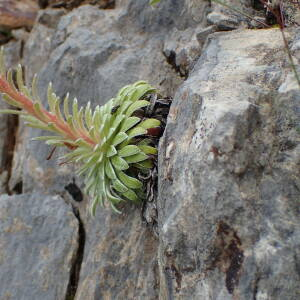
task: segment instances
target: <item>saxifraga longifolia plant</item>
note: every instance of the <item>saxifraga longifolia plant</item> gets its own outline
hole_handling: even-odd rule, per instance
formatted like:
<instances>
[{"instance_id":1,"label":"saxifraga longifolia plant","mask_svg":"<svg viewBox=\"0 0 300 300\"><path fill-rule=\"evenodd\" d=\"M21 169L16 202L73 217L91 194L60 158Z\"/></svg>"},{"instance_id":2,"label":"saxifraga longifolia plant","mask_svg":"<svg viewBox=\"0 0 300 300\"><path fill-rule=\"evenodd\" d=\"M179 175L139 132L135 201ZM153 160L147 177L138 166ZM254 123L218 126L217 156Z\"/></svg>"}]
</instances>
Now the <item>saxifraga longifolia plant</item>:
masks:
<instances>
[{"instance_id":1,"label":"saxifraga longifolia plant","mask_svg":"<svg viewBox=\"0 0 300 300\"><path fill-rule=\"evenodd\" d=\"M153 157L158 153L150 138L145 137L151 130L160 126L160 121L153 118L142 118L135 115L136 111L149 106L150 102L146 100L148 94L157 93L154 88L143 80L122 88L115 97L102 106L97 105L93 112L89 103L83 108L79 108L76 98L72 102L72 112L69 111L69 98L68 94L62 102L53 91L50 82L47 95L49 111L44 108L39 98L36 87L37 77L34 76L31 87L24 85L22 67L19 65L15 73L10 68L7 72L4 65L4 51L1 47L0 58L0 91L2 95L2 99L15 108L2 110L1 113L18 114L25 120L27 126L41 129L51 132L53 135L37 137L33 140L43 140L49 145L66 147L71 151L62 158L68 162L81 163L77 174L85 176L85 193L91 197L91 214L94 215L98 204L109 203L115 212L120 212L116 207L118 203L127 199L137 203L145 198L143 182L136 178L138 173L147 174L153 166Z\"/></svg>"}]
</instances>

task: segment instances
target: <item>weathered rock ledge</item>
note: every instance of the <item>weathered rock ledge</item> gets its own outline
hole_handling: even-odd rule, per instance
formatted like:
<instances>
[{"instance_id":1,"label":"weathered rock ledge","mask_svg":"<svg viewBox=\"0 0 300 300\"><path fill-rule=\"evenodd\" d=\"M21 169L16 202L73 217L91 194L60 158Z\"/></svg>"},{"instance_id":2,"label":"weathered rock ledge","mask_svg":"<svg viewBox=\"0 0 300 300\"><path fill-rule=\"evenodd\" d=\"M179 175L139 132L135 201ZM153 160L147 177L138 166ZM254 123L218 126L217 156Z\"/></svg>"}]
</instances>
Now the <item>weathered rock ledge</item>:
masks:
<instances>
[{"instance_id":1,"label":"weathered rock ledge","mask_svg":"<svg viewBox=\"0 0 300 300\"><path fill-rule=\"evenodd\" d=\"M116 0L114 9L103 10L91 5L83 5L70 11L63 9L41 9L27 41L10 41L10 66L21 59L27 68L26 76L29 80L38 71L40 75L39 88L43 96L46 84L51 81L59 96L64 96L67 91L84 105L91 100L94 106L113 97L119 88L134 81L143 79L160 88L162 93L174 97L165 132L160 142L158 198L150 207L157 214L158 236L142 222L141 208L126 204L120 216L107 209L99 209L94 219L87 214L88 198L80 201L64 188L74 181L79 189L83 188L82 180L74 175L74 166L66 164L58 167L59 151L49 160L45 160L52 149L42 143L29 140L42 133L24 127L21 121L13 129L11 144L14 148L13 155L7 156L5 145L10 134L5 117L0 116L2 132L0 141L1 169L1 191L13 194L0 196L0 300L38 300L42 299L77 300L123 299L278 300L295 300L299 298L300 233L299 218L300 180L299 175L300 153L300 91L295 82L278 29L248 29L250 21L224 8L206 1L186 0L165 0L154 9L148 6L148 0ZM285 31L298 68L300 58L300 31L296 26ZM248 14L262 16L262 12L254 9L251 1L229 1Z\"/></svg>"}]
</instances>

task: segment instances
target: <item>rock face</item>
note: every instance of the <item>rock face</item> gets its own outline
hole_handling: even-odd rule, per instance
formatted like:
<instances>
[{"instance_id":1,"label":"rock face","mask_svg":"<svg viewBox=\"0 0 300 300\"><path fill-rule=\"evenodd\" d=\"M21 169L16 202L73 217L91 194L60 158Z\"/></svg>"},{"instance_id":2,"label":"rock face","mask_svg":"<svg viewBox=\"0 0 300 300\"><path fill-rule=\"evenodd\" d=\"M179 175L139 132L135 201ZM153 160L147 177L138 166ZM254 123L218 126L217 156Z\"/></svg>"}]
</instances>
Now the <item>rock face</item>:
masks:
<instances>
[{"instance_id":1,"label":"rock face","mask_svg":"<svg viewBox=\"0 0 300 300\"><path fill-rule=\"evenodd\" d=\"M91 101L93 106L104 103L126 84L143 79L160 88L162 94L174 97L165 133L160 144L158 198L151 206L158 223L158 235L142 222L141 208L125 203L120 216L107 209L99 209L94 219L87 214L88 199L80 193L83 181L74 174L75 167L67 164L58 167L58 151L51 160L45 160L52 149L40 142L31 142L30 138L44 133L25 128L20 122L8 186L11 193L18 184L22 182L24 195L0 198L0 211L5 217L1 226L0 248L7 256L0 256L0 274L9 274L15 281L2 277L0 287L0 296L15 300L63 299L88 300L111 299L170 299L237 300L298 299L300 246L299 214L300 184L299 174L300 152L300 119L299 110L300 92L290 68L278 29L248 30L254 26L248 19L218 5L196 0L164 0L153 9L148 4L148 0L115 1L115 9L102 10L90 5L84 5L69 11L62 9L47 9L39 12L36 23L21 53L27 69L26 76L29 81L37 71L40 76L38 86L44 99L46 85L51 81L59 96L64 96L66 92L78 98L81 106ZM290 27L286 33L297 65L300 59L300 31ZM250 15L262 14L252 1L227 1ZM34 279L21 279L25 266ZM21 252L19 257L8 255L13 247ZM31 257L19 265L15 264L25 256ZM41 284L44 280L49 288L43 292ZM46 276L36 270L49 270ZM19 230L6 231L10 226ZM46 251L50 256L39 255ZM29 248L29 239L34 247Z\"/></svg>"},{"instance_id":2,"label":"rock face","mask_svg":"<svg viewBox=\"0 0 300 300\"><path fill-rule=\"evenodd\" d=\"M33 299L66 299L72 266L77 253L78 243L78 220L73 214L71 205L67 205L61 197L38 194L25 194L17 196L1 196L0 201L0 214L1 218L0 239L0 266L1 270L0 299L18 299L22 300Z\"/></svg>"},{"instance_id":3,"label":"rock face","mask_svg":"<svg viewBox=\"0 0 300 300\"><path fill-rule=\"evenodd\" d=\"M13 115L0 115L0 190L1 194L9 191L8 182L10 178L11 174L12 166L12 158L13 156L16 137L16 130L18 126L18 118ZM12 41L7 44L5 48L6 62L6 67L11 68L16 67L20 60L20 55L22 44L20 41ZM1 94L0 96L0 109L5 109L9 108L8 104L7 104L1 100Z\"/></svg>"},{"instance_id":4,"label":"rock face","mask_svg":"<svg viewBox=\"0 0 300 300\"><path fill-rule=\"evenodd\" d=\"M299 90L282 93L275 92L283 75L284 50L278 30L244 31L211 34L204 51L191 74L175 96L160 152L160 182L158 204L160 231L159 255L161 280L160 298L166 299L297 299L299 274L296 267L299 260L299 212L296 207L299 200L299 161L300 157L299 132Z\"/></svg>"}]
</instances>

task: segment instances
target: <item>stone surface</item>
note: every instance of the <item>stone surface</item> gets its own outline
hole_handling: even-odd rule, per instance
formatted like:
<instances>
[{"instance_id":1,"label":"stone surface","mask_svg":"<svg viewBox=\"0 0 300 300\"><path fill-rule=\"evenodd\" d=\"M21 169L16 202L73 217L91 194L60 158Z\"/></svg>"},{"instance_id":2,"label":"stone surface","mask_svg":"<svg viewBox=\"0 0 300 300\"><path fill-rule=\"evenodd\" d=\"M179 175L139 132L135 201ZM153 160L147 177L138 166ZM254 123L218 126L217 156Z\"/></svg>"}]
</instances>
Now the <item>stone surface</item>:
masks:
<instances>
[{"instance_id":1,"label":"stone surface","mask_svg":"<svg viewBox=\"0 0 300 300\"><path fill-rule=\"evenodd\" d=\"M23 63L26 72L25 76L26 82L30 82L32 79L34 74L38 73L49 57L51 48L51 37L54 33L55 29L60 18L66 11L59 9L57 10L47 10L39 12L37 18L37 25L33 28L27 41L23 49ZM15 146L15 153L12 162L12 175L9 179L9 189L13 190L18 186L23 184L23 171L24 161L26 158L26 143L30 140L29 129L24 127L22 120L20 120L16 137ZM42 158L45 161L51 149L47 148L46 153ZM26 67L30 65L30 69Z\"/></svg>"},{"instance_id":2,"label":"stone surface","mask_svg":"<svg viewBox=\"0 0 300 300\"><path fill-rule=\"evenodd\" d=\"M25 27L32 27L34 23L38 8L36 1L32 0L24 0L20 1L14 0L2 0L0 3L0 28L12 29L16 28Z\"/></svg>"},{"instance_id":3,"label":"stone surface","mask_svg":"<svg viewBox=\"0 0 300 300\"><path fill-rule=\"evenodd\" d=\"M70 270L77 253L78 243L78 223L77 219L74 215L71 206L66 204L61 197L35 193L33 194L25 194L11 197L5 195L0 197L0 260L0 298L4 300L8 299L29 300L49 299L50 300L57 299L66 300L67 292L70 276Z\"/></svg>"},{"instance_id":4,"label":"stone surface","mask_svg":"<svg viewBox=\"0 0 300 300\"><path fill-rule=\"evenodd\" d=\"M7 192L8 186L8 181L11 175L13 154L14 154L15 137L18 120L16 116L0 114L0 179L0 194ZM21 49L22 45L20 41L12 41L7 43L5 49L6 63L6 67L9 68L16 67L20 61L20 57ZM4 102L3 102L0 94L0 109L6 109L10 106Z\"/></svg>"},{"instance_id":5,"label":"stone surface","mask_svg":"<svg viewBox=\"0 0 300 300\"><path fill-rule=\"evenodd\" d=\"M86 234L86 240L84 256L80 274L80 279L76 295L75 300L114 299L146 299L153 300L158 299L159 287L158 265L157 254L158 240L153 234L141 221L141 215L138 209L134 206L126 205L122 210L122 215L113 214L107 209L99 209L95 217L91 219L90 216L83 216Z\"/></svg>"},{"instance_id":6,"label":"stone surface","mask_svg":"<svg viewBox=\"0 0 300 300\"><path fill-rule=\"evenodd\" d=\"M220 1L222 2L229 6L229 7L220 4L212 1L210 13L207 16L207 20L209 24L216 26L218 30L222 31L231 30L243 27L247 27L251 20L244 15L238 12L239 11L246 14L250 16L254 16L259 13L253 9L253 3L256 0L244 0L240 1L236 0L230 0L228 1ZM232 9L228 7L234 8ZM236 11L232 10L235 9Z\"/></svg>"},{"instance_id":7,"label":"stone surface","mask_svg":"<svg viewBox=\"0 0 300 300\"><path fill-rule=\"evenodd\" d=\"M296 205L300 198L299 188L300 184L299 173L300 146L299 127L300 123L299 104L300 95L299 90L292 90L286 94L275 92L283 81L287 61L279 32L275 30L246 31L214 34L210 36L203 53L187 81L181 86L174 99L160 152L160 173L158 205L160 233L159 255L160 269L160 299L297 299L299 276L297 269L299 262L299 210Z\"/></svg>"},{"instance_id":8,"label":"stone surface","mask_svg":"<svg viewBox=\"0 0 300 300\"><path fill-rule=\"evenodd\" d=\"M41 142L33 142L29 139L43 133L19 126L9 187L11 191L23 181L23 196L0 199L9 208L10 203L7 199L16 199L21 203L5 221L9 225L20 218L28 226L32 226L27 216L43 214L42 222L55 221L48 229L34 227L31 238L37 243L39 236L51 235L54 228L59 234L60 246L54 249L46 239L43 247L50 248L53 260L62 262L58 273L56 263L50 268L49 285L61 291L62 299L88 300L111 299L198 299L202 300L297 299L297 284L299 280L299 197L299 92L287 60L280 34L277 29L259 30L245 30L250 20L221 6L198 0L164 0L153 8L148 5L148 0L116 0L114 9L102 10L90 5L84 5L70 11L63 9L47 9L39 12L36 23L24 46L23 59L26 66L26 79L31 80L34 73L40 73L39 86L44 102L45 88L50 80L60 97L69 91L83 106L90 100L93 106L104 103L126 84L143 78L162 90L162 94L175 97L169 118L166 132L161 142L159 158L159 199L152 205L158 207L158 236L142 222L141 208L125 203L120 216L107 209L98 208L95 219L88 214L89 198L77 196L76 191L65 187L71 184L81 190L83 181L75 176L75 166L68 164L58 165L61 152L56 150L51 159L46 159L52 149ZM227 1L250 15L262 16L262 8L257 6L258 1ZM299 65L299 30L290 30L287 34L295 61ZM42 258L26 261L26 266L35 272L40 265L48 267L49 260ZM14 245L16 236L4 234L7 247ZM28 287L27 281L20 280L20 287ZM38 293L40 288L35 284L31 293ZM27 241L21 236L20 245L27 245ZM58 195L73 205L72 209ZM54 269L60 277L53 279ZM0 294L6 292L0 285ZM50 195L42 197L40 191ZM23 300L36 299L29 296ZM33 282L39 279L37 274Z\"/></svg>"}]
</instances>

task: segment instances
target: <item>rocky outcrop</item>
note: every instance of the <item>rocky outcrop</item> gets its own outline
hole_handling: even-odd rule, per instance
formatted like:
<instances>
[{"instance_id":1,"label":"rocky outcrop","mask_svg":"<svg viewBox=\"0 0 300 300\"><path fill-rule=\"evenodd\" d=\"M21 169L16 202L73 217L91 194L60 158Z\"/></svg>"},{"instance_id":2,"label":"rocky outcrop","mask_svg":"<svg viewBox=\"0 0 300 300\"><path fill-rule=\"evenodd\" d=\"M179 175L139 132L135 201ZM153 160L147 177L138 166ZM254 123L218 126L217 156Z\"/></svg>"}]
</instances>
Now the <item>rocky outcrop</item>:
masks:
<instances>
[{"instance_id":1,"label":"rocky outcrop","mask_svg":"<svg viewBox=\"0 0 300 300\"><path fill-rule=\"evenodd\" d=\"M78 221L73 212L71 205L66 204L59 196L52 196L34 193L15 196L1 196L0 201L0 214L1 218L0 239L0 265L1 269L0 276L1 280L0 289L0 299L52 299L67 299L68 286L70 281L70 272L75 261L77 252L79 239L78 234Z\"/></svg>"},{"instance_id":2,"label":"rocky outcrop","mask_svg":"<svg viewBox=\"0 0 300 300\"><path fill-rule=\"evenodd\" d=\"M300 118L298 106L300 98L299 89L283 93L276 92L283 80L287 63L280 33L274 30L248 30L218 33L209 36L205 49L188 79L180 88L173 101L168 123L160 150L160 181L158 203L160 234L159 255L161 284L160 299L297 299L297 283L299 276L296 266L299 259L299 213L296 208L299 197L299 169L300 149L299 124Z\"/></svg>"},{"instance_id":3,"label":"rocky outcrop","mask_svg":"<svg viewBox=\"0 0 300 300\"><path fill-rule=\"evenodd\" d=\"M74 166L67 164L59 165L58 155L62 152L56 151L50 160L46 159L52 149L41 142L33 142L29 139L43 133L26 128L20 123L11 161L11 173L7 186L11 194L21 182L23 195L0 198L0 212L5 216L0 234L0 249L6 256L0 255L0 274L10 274L14 281L1 280L0 295L14 300L65 299L87 300L110 299L198 299L204 300L297 299L297 287L299 280L299 217L300 181L299 177L300 141L299 89L294 79L278 29L250 30L256 23L218 5L196 0L164 0L153 9L148 4L149 0L116 0L114 9L103 10L91 5L84 5L69 11L62 9L47 9L39 12L36 23L24 47L23 61L27 68L26 76L29 81L37 71L40 76L38 86L44 98L46 84L51 81L59 96L63 97L67 91L78 98L81 106L91 101L94 106L104 103L126 84L143 79L158 87L163 94L174 98L165 132L159 147L159 166L158 199L146 207L157 223L157 231L144 223L140 207L124 203L121 216L106 209L98 209L94 219L86 212L89 201L82 192L82 180L74 174ZM263 9L249 1L227 1L247 14L263 17ZM300 31L290 27L286 32L297 66L300 59L299 49ZM22 280L25 268L30 276ZM12 255L14 247L21 256ZM19 228L17 232L6 228Z\"/></svg>"},{"instance_id":4,"label":"rocky outcrop","mask_svg":"<svg viewBox=\"0 0 300 300\"><path fill-rule=\"evenodd\" d=\"M18 118L13 115L0 115L0 190L1 194L9 192L10 190L8 186L8 183L10 179L12 170L14 150L16 142L16 133L18 125ZM6 60L6 64L8 68L16 67L20 61L21 57L22 41L12 41L7 43L5 49ZM0 109L6 109L10 107L4 102L3 102L0 94Z\"/></svg>"}]
</instances>

